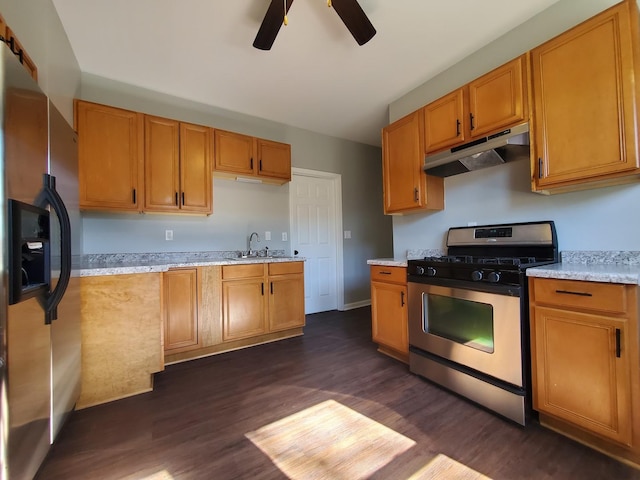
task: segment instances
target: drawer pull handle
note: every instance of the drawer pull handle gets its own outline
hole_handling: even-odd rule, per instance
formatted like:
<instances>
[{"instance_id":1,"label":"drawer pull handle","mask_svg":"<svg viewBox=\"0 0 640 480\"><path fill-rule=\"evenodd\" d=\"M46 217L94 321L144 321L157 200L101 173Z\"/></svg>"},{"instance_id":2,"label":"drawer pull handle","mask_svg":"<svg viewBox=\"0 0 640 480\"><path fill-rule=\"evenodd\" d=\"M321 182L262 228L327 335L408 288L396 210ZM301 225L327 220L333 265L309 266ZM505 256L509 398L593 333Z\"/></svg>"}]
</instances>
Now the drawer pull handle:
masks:
<instances>
[{"instance_id":1,"label":"drawer pull handle","mask_svg":"<svg viewBox=\"0 0 640 480\"><path fill-rule=\"evenodd\" d=\"M563 290L555 290L556 293L560 294L564 294L581 296L588 297L592 297L592 294L587 292L578 292Z\"/></svg>"},{"instance_id":2,"label":"drawer pull handle","mask_svg":"<svg viewBox=\"0 0 640 480\"><path fill-rule=\"evenodd\" d=\"M619 358L621 357L621 330L617 327L615 331L616 349L616 357Z\"/></svg>"},{"instance_id":3,"label":"drawer pull handle","mask_svg":"<svg viewBox=\"0 0 640 480\"><path fill-rule=\"evenodd\" d=\"M384 275L391 275L391 272L385 271L380 271L379 274Z\"/></svg>"}]
</instances>

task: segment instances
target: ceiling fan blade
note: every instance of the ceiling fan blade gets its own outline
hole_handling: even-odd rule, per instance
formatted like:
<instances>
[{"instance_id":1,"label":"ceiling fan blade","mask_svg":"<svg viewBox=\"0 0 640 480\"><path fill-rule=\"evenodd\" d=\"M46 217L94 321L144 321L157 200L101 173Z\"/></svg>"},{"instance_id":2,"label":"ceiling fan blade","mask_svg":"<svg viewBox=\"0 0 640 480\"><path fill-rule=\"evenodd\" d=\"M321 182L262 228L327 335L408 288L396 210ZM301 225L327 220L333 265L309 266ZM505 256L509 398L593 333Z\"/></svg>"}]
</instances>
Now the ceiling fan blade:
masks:
<instances>
[{"instance_id":1,"label":"ceiling fan blade","mask_svg":"<svg viewBox=\"0 0 640 480\"><path fill-rule=\"evenodd\" d=\"M284 4L283 0L272 0L253 43L253 46L258 49L265 50L270 50L283 23L284 17ZM294 0L286 0L286 11L288 12Z\"/></svg>"},{"instance_id":2,"label":"ceiling fan blade","mask_svg":"<svg viewBox=\"0 0 640 480\"><path fill-rule=\"evenodd\" d=\"M369 41L377 32L356 0L332 0L332 5L337 14L338 14L359 45L363 45Z\"/></svg>"}]
</instances>

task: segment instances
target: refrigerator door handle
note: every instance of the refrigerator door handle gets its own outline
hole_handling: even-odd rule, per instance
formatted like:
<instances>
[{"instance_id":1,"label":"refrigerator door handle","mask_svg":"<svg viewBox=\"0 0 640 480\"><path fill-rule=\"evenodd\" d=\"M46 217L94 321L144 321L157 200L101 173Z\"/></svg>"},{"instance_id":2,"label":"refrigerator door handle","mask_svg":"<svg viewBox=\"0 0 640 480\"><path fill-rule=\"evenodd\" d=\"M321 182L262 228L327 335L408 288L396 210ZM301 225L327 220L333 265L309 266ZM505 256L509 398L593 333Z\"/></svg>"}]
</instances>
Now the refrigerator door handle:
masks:
<instances>
[{"instance_id":1,"label":"refrigerator door handle","mask_svg":"<svg viewBox=\"0 0 640 480\"><path fill-rule=\"evenodd\" d=\"M60 276L56 287L41 300L41 304L45 312L45 324L49 324L57 318L57 308L65 293L70 280L71 268L71 229L69 215L62 199L56 190L55 184L56 180L54 176L47 174L43 174L43 188L35 201L35 205L44 208L50 204L59 219L60 224L61 246L61 265Z\"/></svg>"}]
</instances>

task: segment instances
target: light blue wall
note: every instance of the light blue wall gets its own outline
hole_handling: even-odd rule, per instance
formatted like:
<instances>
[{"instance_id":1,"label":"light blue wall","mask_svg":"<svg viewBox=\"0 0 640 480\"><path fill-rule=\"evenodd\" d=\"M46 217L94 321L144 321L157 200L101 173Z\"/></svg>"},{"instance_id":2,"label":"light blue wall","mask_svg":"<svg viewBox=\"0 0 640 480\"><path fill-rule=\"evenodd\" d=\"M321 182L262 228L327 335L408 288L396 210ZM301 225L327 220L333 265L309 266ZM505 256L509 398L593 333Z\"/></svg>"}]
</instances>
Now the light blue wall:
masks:
<instances>
[{"instance_id":1,"label":"light blue wall","mask_svg":"<svg viewBox=\"0 0 640 480\"><path fill-rule=\"evenodd\" d=\"M640 202L640 184L605 188L548 196L531 193L529 164L523 161L468 173L445 179L445 210L437 213L408 215L393 218L394 252L396 256L405 256L407 249L444 248L446 230L453 226L465 226L471 221L479 224L543 220L555 220L560 250L640 250L640 221L637 213ZM538 45L617 2L610 0L562 0L540 14L409 93L390 105L390 122L401 117Z\"/></svg>"}]
</instances>

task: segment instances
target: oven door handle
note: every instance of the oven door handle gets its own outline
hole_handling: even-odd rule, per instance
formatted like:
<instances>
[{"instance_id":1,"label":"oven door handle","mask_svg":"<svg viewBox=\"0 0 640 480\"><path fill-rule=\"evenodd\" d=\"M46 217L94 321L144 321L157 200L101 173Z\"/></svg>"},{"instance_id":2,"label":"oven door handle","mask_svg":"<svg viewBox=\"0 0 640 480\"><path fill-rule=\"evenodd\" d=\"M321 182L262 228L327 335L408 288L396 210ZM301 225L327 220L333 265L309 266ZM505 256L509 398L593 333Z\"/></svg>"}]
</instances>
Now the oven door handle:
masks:
<instances>
[{"instance_id":1,"label":"oven door handle","mask_svg":"<svg viewBox=\"0 0 640 480\"><path fill-rule=\"evenodd\" d=\"M429 333L429 323L428 304L427 306L428 298L428 294L423 292L422 295L422 326L423 330L425 333Z\"/></svg>"}]
</instances>

